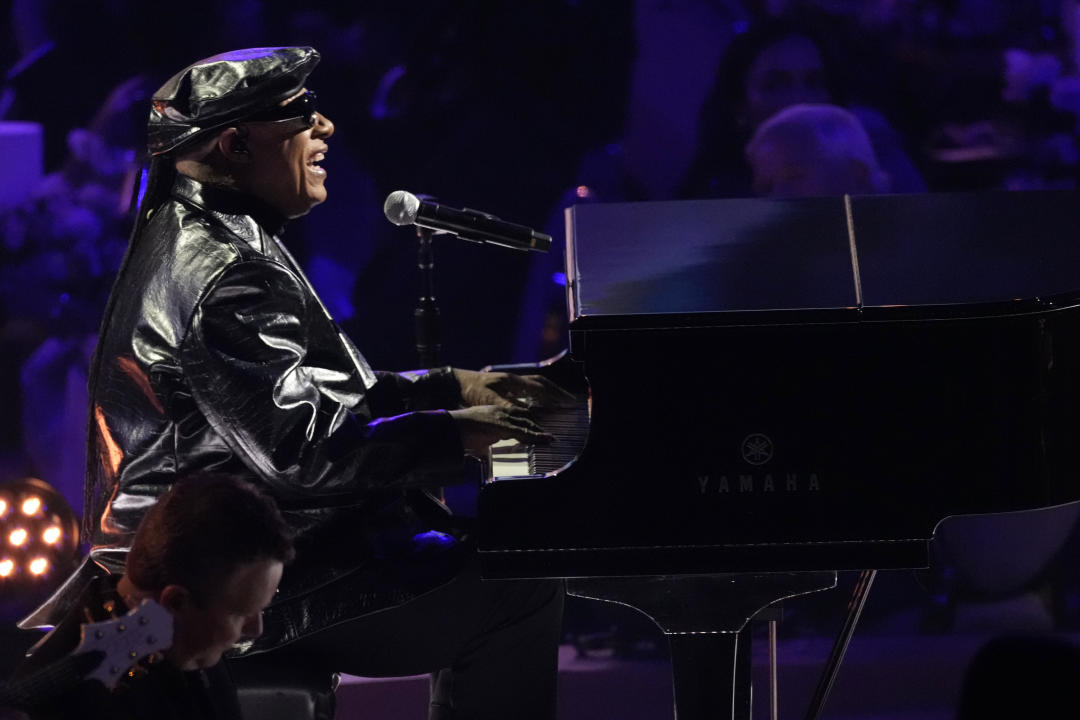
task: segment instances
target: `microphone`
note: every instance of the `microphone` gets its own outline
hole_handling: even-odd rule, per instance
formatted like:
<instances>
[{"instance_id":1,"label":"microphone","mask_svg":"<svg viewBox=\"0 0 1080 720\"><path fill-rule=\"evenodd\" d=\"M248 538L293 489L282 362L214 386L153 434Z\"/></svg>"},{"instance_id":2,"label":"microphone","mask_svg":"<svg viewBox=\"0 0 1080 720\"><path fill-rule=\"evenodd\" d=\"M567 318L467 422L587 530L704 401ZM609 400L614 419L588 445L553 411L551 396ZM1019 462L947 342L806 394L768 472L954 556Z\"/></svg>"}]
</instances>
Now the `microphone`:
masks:
<instances>
[{"instance_id":1,"label":"microphone","mask_svg":"<svg viewBox=\"0 0 1080 720\"><path fill-rule=\"evenodd\" d=\"M391 223L401 226L413 225L455 235L462 239L480 243L497 245L518 250L549 251L552 239L549 235L535 231L525 226L503 221L489 214L469 209L454 209L420 197L405 191L399 190L391 193L384 202L384 214Z\"/></svg>"}]
</instances>

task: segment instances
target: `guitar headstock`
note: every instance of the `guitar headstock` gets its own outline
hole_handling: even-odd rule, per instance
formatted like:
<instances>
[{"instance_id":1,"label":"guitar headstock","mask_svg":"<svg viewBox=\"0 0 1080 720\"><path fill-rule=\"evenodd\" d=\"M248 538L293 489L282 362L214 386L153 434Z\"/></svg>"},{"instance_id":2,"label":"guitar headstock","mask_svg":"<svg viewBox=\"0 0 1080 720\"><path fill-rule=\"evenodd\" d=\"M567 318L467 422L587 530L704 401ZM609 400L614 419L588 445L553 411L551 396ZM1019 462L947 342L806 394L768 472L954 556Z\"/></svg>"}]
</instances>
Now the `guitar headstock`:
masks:
<instances>
[{"instance_id":1,"label":"guitar headstock","mask_svg":"<svg viewBox=\"0 0 1080 720\"><path fill-rule=\"evenodd\" d=\"M102 682L108 689L113 689L124 674L135 665L148 656L171 646L173 634L173 619L171 613L152 599L147 599L125 615L104 621L85 624L82 628L82 638L74 653L97 651L103 652L106 656L87 677Z\"/></svg>"}]
</instances>

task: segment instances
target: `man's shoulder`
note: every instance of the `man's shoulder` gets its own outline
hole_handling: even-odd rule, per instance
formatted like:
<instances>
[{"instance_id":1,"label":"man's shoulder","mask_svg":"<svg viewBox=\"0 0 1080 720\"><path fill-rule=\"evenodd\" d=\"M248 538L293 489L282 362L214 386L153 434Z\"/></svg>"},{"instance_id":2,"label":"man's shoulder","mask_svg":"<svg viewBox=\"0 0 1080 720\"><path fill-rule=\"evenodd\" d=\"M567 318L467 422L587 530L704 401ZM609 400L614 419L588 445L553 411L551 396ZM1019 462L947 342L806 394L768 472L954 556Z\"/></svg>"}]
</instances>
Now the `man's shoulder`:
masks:
<instances>
[{"instance_id":1,"label":"man's shoulder","mask_svg":"<svg viewBox=\"0 0 1080 720\"><path fill-rule=\"evenodd\" d=\"M143 238L160 252L182 254L201 253L207 257L228 262L256 256L260 254L249 242L239 236L213 212L187 204L175 199L169 199L153 214L142 233Z\"/></svg>"},{"instance_id":2,"label":"man's shoulder","mask_svg":"<svg viewBox=\"0 0 1080 720\"><path fill-rule=\"evenodd\" d=\"M197 302L227 273L240 267L271 270L286 270L280 261L261 251L261 247L267 239L260 236L253 220L250 225L241 217L230 217L173 199L163 204L150 219L140 236L137 264L153 268L152 272L160 275L153 284L157 288L175 287L192 303Z\"/></svg>"}]
</instances>

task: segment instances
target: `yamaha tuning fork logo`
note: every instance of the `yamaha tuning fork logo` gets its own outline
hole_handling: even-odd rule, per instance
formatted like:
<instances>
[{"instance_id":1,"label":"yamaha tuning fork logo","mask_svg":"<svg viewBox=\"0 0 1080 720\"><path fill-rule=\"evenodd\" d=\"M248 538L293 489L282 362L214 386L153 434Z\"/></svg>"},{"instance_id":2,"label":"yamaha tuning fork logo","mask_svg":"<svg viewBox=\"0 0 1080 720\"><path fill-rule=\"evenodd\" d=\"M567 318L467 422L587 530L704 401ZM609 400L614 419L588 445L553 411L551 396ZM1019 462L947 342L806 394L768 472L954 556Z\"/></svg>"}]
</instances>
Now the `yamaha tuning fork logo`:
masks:
<instances>
[{"instance_id":1,"label":"yamaha tuning fork logo","mask_svg":"<svg viewBox=\"0 0 1080 720\"><path fill-rule=\"evenodd\" d=\"M736 468L729 465L737 459L731 456L716 458L724 465L697 474L696 478L699 491L703 495L710 494L761 494L768 495L798 493L820 493L822 480L820 472L808 472L803 468L771 467L767 470L764 466L772 462L776 454L776 446L771 437L758 431L746 435L739 446L739 458L743 463Z\"/></svg>"},{"instance_id":2,"label":"yamaha tuning fork logo","mask_svg":"<svg viewBox=\"0 0 1080 720\"><path fill-rule=\"evenodd\" d=\"M773 456L774 448L772 440L766 435L759 433L754 433L745 437L741 445L741 452L743 460L751 465L758 466L763 465L771 460Z\"/></svg>"}]
</instances>

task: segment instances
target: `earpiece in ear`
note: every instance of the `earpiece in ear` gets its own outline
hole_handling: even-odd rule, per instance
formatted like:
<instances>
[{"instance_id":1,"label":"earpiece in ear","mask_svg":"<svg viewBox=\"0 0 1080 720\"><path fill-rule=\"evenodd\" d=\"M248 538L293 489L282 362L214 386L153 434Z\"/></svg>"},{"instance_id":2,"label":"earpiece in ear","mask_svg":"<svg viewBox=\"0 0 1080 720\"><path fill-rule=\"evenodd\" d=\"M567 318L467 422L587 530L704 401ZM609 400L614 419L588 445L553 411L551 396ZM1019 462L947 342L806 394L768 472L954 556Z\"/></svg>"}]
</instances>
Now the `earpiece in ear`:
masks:
<instances>
[{"instance_id":1,"label":"earpiece in ear","mask_svg":"<svg viewBox=\"0 0 1080 720\"><path fill-rule=\"evenodd\" d=\"M250 155L250 150L246 143L249 136L249 131L247 127L243 125L239 125L225 134L223 137L222 149L227 151L228 154L234 156L246 156Z\"/></svg>"}]
</instances>

